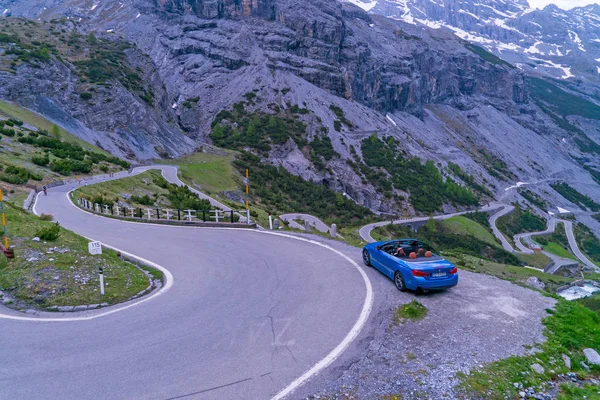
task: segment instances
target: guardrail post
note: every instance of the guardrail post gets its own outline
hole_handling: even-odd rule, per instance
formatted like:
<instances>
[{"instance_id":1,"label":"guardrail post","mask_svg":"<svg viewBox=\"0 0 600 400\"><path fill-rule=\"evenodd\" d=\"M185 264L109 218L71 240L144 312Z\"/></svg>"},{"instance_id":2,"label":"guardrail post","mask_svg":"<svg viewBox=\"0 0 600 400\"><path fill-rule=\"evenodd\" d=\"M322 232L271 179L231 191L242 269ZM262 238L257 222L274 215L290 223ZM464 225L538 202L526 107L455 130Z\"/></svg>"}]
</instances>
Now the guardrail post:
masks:
<instances>
[{"instance_id":1,"label":"guardrail post","mask_svg":"<svg viewBox=\"0 0 600 400\"><path fill-rule=\"evenodd\" d=\"M331 225L330 234L331 238L336 238L337 236L337 227L335 223Z\"/></svg>"},{"instance_id":2,"label":"guardrail post","mask_svg":"<svg viewBox=\"0 0 600 400\"><path fill-rule=\"evenodd\" d=\"M114 215L114 210L112 204L110 207L111 215Z\"/></svg>"},{"instance_id":3,"label":"guardrail post","mask_svg":"<svg viewBox=\"0 0 600 400\"><path fill-rule=\"evenodd\" d=\"M148 207L147 210L147 219L151 219L151 211Z\"/></svg>"},{"instance_id":4,"label":"guardrail post","mask_svg":"<svg viewBox=\"0 0 600 400\"><path fill-rule=\"evenodd\" d=\"M166 212L166 219L169 220L170 220L171 216L170 211L171 213L171 209L167 209L165 210Z\"/></svg>"},{"instance_id":5,"label":"guardrail post","mask_svg":"<svg viewBox=\"0 0 600 400\"><path fill-rule=\"evenodd\" d=\"M203 222L206 222L206 210L202 210L202 216Z\"/></svg>"},{"instance_id":6,"label":"guardrail post","mask_svg":"<svg viewBox=\"0 0 600 400\"><path fill-rule=\"evenodd\" d=\"M120 214L120 210L121 208L117 205L116 207L115 205L116 212L115 212L118 217Z\"/></svg>"},{"instance_id":7,"label":"guardrail post","mask_svg":"<svg viewBox=\"0 0 600 400\"><path fill-rule=\"evenodd\" d=\"M178 208L177 210L178 220L181 220L180 210Z\"/></svg>"},{"instance_id":8,"label":"guardrail post","mask_svg":"<svg viewBox=\"0 0 600 400\"><path fill-rule=\"evenodd\" d=\"M234 214L233 210L230 210L230 219L231 223L234 223Z\"/></svg>"},{"instance_id":9,"label":"guardrail post","mask_svg":"<svg viewBox=\"0 0 600 400\"><path fill-rule=\"evenodd\" d=\"M311 231L310 224L308 220L305 220L304 223L305 230L306 232L310 232Z\"/></svg>"},{"instance_id":10,"label":"guardrail post","mask_svg":"<svg viewBox=\"0 0 600 400\"><path fill-rule=\"evenodd\" d=\"M104 210L104 214L108 214L108 210L109 206L105 204L103 206Z\"/></svg>"},{"instance_id":11,"label":"guardrail post","mask_svg":"<svg viewBox=\"0 0 600 400\"><path fill-rule=\"evenodd\" d=\"M156 210L156 214L157 220L160 219L160 215L158 207Z\"/></svg>"},{"instance_id":12,"label":"guardrail post","mask_svg":"<svg viewBox=\"0 0 600 400\"><path fill-rule=\"evenodd\" d=\"M143 214L142 209L140 208L138 208L138 218L142 218Z\"/></svg>"}]
</instances>

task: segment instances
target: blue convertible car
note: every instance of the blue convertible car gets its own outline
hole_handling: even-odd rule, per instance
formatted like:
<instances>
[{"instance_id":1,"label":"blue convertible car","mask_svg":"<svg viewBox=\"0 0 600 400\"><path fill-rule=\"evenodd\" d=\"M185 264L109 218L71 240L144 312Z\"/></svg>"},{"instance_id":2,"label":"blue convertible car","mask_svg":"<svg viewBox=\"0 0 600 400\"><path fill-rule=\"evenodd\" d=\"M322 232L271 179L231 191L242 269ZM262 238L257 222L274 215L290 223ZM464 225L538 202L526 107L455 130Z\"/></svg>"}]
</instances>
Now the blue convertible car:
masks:
<instances>
[{"instance_id":1,"label":"blue convertible car","mask_svg":"<svg viewBox=\"0 0 600 400\"><path fill-rule=\"evenodd\" d=\"M458 282L458 270L453 264L439 256L430 246L416 239L400 239L391 241L371 243L366 245L363 250L363 261L368 266L373 266L394 281L395 285L400 291L413 290L424 290L443 289L455 286Z\"/></svg>"}]
</instances>

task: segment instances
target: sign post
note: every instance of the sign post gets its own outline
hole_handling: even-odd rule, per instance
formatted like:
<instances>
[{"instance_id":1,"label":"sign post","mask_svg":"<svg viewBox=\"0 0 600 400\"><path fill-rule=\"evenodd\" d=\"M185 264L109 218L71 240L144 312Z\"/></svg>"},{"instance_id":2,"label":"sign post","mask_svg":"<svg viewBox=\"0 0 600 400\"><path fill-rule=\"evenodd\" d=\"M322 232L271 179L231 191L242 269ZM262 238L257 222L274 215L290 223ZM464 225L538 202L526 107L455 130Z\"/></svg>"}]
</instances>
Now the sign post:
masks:
<instances>
[{"instance_id":1,"label":"sign post","mask_svg":"<svg viewBox=\"0 0 600 400\"><path fill-rule=\"evenodd\" d=\"M247 224L250 224L250 219L249 200L249 171L247 168L245 172L246 172L244 180L245 186L246 199L245 200L246 206L246 210Z\"/></svg>"},{"instance_id":2,"label":"sign post","mask_svg":"<svg viewBox=\"0 0 600 400\"><path fill-rule=\"evenodd\" d=\"M2 234L4 239L2 244L0 244L0 249L7 258L7 261L10 261L14 256L14 251L9 247L9 243L6 225L6 218L4 210L4 206L2 189L0 189L0 208L1 220L3 228Z\"/></svg>"},{"instance_id":3,"label":"sign post","mask_svg":"<svg viewBox=\"0 0 600 400\"><path fill-rule=\"evenodd\" d=\"M270 230L273 230L273 225L272 216L270 212L269 215L269 222Z\"/></svg>"},{"instance_id":4,"label":"sign post","mask_svg":"<svg viewBox=\"0 0 600 400\"><path fill-rule=\"evenodd\" d=\"M88 250L90 254L95 255L101 255L102 253L102 246L100 242L96 241L88 243ZM103 269L100 265L99 269L99 273L100 289L101 295L104 295L104 282Z\"/></svg>"}]
</instances>

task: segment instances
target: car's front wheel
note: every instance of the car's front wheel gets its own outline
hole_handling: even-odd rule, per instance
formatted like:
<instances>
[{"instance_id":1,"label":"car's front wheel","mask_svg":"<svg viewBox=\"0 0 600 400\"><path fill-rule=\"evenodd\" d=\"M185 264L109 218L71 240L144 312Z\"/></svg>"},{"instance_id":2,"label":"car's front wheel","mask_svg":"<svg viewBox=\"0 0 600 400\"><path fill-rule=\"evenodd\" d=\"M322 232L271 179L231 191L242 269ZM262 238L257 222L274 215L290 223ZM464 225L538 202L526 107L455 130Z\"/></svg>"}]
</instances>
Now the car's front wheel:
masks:
<instances>
[{"instance_id":1,"label":"car's front wheel","mask_svg":"<svg viewBox=\"0 0 600 400\"><path fill-rule=\"evenodd\" d=\"M402 275L399 271L396 271L394 275L394 282L396 287L399 291L404 292L407 290L406 285L404 279Z\"/></svg>"},{"instance_id":2,"label":"car's front wheel","mask_svg":"<svg viewBox=\"0 0 600 400\"><path fill-rule=\"evenodd\" d=\"M370 256L369 252L365 249L363 251L363 261L366 266L371 266Z\"/></svg>"}]
</instances>

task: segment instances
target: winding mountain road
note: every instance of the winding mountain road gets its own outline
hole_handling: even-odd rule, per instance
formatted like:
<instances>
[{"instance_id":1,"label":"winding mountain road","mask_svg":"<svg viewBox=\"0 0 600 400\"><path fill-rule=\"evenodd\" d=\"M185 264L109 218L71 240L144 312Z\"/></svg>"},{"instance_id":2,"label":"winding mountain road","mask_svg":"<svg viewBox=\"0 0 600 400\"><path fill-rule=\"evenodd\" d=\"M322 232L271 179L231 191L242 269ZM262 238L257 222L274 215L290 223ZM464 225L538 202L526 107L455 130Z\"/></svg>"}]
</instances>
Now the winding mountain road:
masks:
<instances>
[{"instance_id":1,"label":"winding mountain road","mask_svg":"<svg viewBox=\"0 0 600 400\"><path fill-rule=\"evenodd\" d=\"M74 184L51 188L46 196L38 196L34 209L37 213L50 213L66 228L127 252L140 255L170 271L173 277L172 286L158 295L133 307L119 306L109 312L104 309L73 314L45 313L26 315L4 308L0 309L0 399L157 399L190 398L213 399L280 399L338 357L359 333L369 315L373 298L370 280L359 265L341 252L312 240L254 230L162 226L121 221L91 214L75 207L66 196ZM161 169L166 179L178 183L174 167L150 166L134 169L133 175L148 169ZM87 183L110 179L106 177L90 179Z\"/></svg>"},{"instance_id":2,"label":"winding mountain road","mask_svg":"<svg viewBox=\"0 0 600 400\"><path fill-rule=\"evenodd\" d=\"M532 236L540 236L553 233L557 223L563 223L565 227L570 248L577 259L590 269L600 272L600 268L588 259L580 250L575 239L571 221L563 220L552 218L548 220L547 229L543 231L518 234L513 237L515 244L519 250L515 250L512 245L497 227L497 222L498 218L511 213L515 209L512 205L500 203L491 203L486 206L478 210L481 211L491 211L495 209L499 209L497 212L490 215L489 220L493 233L506 251L517 253L533 254L535 252L522 244L521 239L532 245ZM375 242L371 234L375 228L391 224L407 224L427 221L430 217L417 217L388 221L383 221L366 225L359 230L360 237L367 242ZM561 266L572 264L572 260L560 257L545 251L541 252L550 258L553 262L552 268L546 272L550 273L555 273ZM471 211L432 216L436 220L442 220L465 214Z\"/></svg>"}]
</instances>

